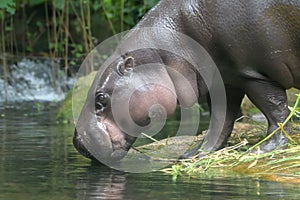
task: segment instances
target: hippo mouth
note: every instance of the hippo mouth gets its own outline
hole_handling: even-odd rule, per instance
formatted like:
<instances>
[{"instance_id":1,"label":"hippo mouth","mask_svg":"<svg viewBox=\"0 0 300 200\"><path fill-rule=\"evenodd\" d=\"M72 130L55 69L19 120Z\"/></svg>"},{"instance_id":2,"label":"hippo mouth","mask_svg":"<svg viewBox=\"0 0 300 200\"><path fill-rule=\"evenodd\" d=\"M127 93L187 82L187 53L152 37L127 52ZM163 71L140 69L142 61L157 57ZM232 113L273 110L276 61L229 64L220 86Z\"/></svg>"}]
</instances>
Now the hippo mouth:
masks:
<instances>
[{"instance_id":1,"label":"hippo mouth","mask_svg":"<svg viewBox=\"0 0 300 200\"><path fill-rule=\"evenodd\" d=\"M120 130L120 128L116 125L114 121L110 119L98 119L97 126L98 124L99 129L103 130L103 132L109 139L109 144L112 151L111 155L112 160L121 160L127 153L131 147L134 142L136 138L132 137Z\"/></svg>"},{"instance_id":2,"label":"hippo mouth","mask_svg":"<svg viewBox=\"0 0 300 200\"><path fill-rule=\"evenodd\" d=\"M118 126L111 120L103 118L98 118L93 129L89 131L85 129L83 130L79 128L75 128L75 131L73 139L73 144L79 153L84 156L88 158L93 160L97 160L101 162L108 163L114 161L118 161L125 157L134 142L136 138L129 136L118 128Z\"/></svg>"},{"instance_id":3,"label":"hippo mouth","mask_svg":"<svg viewBox=\"0 0 300 200\"><path fill-rule=\"evenodd\" d=\"M80 134L79 135L77 130L75 127L75 130L73 140L73 144L77 151L82 155L90 159L96 160L92 155L86 148L83 144L84 143L83 140L82 136Z\"/></svg>"}]
</instances>

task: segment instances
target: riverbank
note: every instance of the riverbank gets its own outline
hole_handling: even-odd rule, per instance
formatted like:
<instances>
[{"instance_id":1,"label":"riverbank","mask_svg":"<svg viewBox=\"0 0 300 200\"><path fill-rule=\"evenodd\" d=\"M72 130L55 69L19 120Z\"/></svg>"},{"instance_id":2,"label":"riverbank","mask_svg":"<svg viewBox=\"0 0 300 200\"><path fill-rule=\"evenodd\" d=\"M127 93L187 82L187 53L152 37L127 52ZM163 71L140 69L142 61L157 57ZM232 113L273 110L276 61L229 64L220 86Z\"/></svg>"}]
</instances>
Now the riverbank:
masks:
<instances>
[{"instance_id":1,"label":"riverbank","mask_svg":"<svg viewBox=\"0 0 300 200\"><path fill-rule=\"evenodd\" d=\"M297 130L297 124L292 124L293 130L291 136L296 143L296 144L290 141L287 149L281 150L277 150L264 154L251 154L246 151L259 141L261 136L259 136L266 127L265 125L258 126L239 122L235 124L233 132L229 140L229 145L225 148L210 154L204 157L178 161L167 168L160 170L166 173L172 175L174 180L178 178L194 178L213 175L214 174L234 174L247 175L272 181L291 183L300 183L300 134L299 136L300 130ZM151 156L151 159L156 160L162 160L166 161L171 151L185 151L180 147L186 147L187 142L192 145L195 144L203 139L203 135L195 136L176 137L170 138L135 148L140 152ZM128 154L135 154L136 149L131 149ZM174 162L174 160L170 160L170 163Z\"/></svg>"}]
</instances>

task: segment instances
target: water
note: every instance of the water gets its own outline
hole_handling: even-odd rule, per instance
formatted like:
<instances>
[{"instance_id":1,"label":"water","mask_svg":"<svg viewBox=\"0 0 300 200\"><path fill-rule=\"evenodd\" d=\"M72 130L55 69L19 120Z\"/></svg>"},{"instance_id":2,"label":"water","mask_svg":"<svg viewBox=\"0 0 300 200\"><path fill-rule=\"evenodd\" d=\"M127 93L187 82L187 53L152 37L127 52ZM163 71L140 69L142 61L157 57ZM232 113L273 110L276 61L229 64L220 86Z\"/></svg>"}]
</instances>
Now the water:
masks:
<instances>
[{"instance_id":1,"label":"water","mask_svg":"<svg viewBox=\"0 0 300 200\"><path fill-rule=\"evenodd\" d=\"M73 125L58 125L55 120L56 108L51 103L43 104L43 110L38 109L34 104L27 103L25 104L16 104L12 106L0 106L0 196L1 200L61 199L144 199L258 199L299 199L299 193L300 185L271 182L236 174L225 174L205 175L195 178L179 177L176 182L172 182L172 177L160 172L141 174L125 173L112 170L98 164L92 163L78 154L72 145Z\"/></svg>"},{"instance_id":2,"label":"water","mask_svg":"<svg viewBox=\"0 0 300 200\"><path fill-rule=\"evenodd\" d=\"M7 75L7 83L6 83L1 71L2 67L0 65L0 102L8 101L9 102L36 101L59 101L63 100L65 96L65 92L71 87L74 82L74 79L66 77L63 71L59 69L59 65L56 63L51 63L50 59L40 60L29 60L24 58L15 64L9 66L10 71Z\"/></svg>"}]
</instances>

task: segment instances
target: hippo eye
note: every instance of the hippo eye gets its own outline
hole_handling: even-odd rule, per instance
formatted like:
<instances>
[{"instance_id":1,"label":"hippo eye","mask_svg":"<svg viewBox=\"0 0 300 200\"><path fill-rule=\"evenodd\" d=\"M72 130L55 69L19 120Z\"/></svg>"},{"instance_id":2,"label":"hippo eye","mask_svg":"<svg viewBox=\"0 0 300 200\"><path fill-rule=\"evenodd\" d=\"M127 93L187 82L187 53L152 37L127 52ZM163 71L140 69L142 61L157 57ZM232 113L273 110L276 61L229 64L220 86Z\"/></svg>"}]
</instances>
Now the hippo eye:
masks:
<instances>
[{"instance_id":1,"label":"hippo eye","mask_svg":"<svg viewBox=\"0 0 300 200\"><path fill-rule=\"evenodd\" d=\"M98 113L98 111L103 112L104 110L107 106L109 98L109 95L105 93L101 92L97 92L95 96L95 107L97 111Z\"/></svg>"},{"instance_id":2,"label":"hippo eye","mask_svg":"<svg viewBox=\"0 0 300 200\"><path fill-rule=\"evenodd\" d=\"M134 58L130 56L126 58L125 59L123 63L123 61L119 63L118 64L117 69L119 74L121 75L125 75L133 69L134 65Z\"/></svg>"}]
</instances>

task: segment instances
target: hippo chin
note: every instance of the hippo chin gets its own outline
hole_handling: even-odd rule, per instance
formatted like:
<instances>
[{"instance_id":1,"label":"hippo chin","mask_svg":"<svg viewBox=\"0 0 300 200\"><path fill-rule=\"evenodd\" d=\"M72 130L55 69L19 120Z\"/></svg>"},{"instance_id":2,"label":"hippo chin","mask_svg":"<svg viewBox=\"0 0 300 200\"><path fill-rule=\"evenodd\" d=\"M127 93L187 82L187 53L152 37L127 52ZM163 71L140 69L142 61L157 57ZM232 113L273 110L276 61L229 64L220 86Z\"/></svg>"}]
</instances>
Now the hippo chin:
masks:
<instances>
[{"instance_id":1,"label":"hippo chin","mask_svg":"<svg viewBox=\"0 0 300 200\"><path fill-rule=\"evenodd\" d=\"M221 124L216 120L211 121L211 127L221 126L221 133L217 134L212 131L208 131L203 142L193 149L183 154L182 158L189 158L199 153L199 149L208 152L223 148L226 144L231 132L243 98L246 95L261 110L268 120L268 135L276 129L278 123L282 123L290 114L287 103L286 89L294 87L300 90L300 1L276 0L265 1L255 0L226 1L222 0L161 0L137 25L128 35L144 27L166 28L170 33L166 42L172 46L179 45L172 33L179 32L189 36L203 47L209 54L215 63L223 79L227 100L226 107L225 122ZM210 86L205 83L203 75L198 73L194 66L185 59L177 55L160 49L142 48L138 50L125 49L111 63L101 75L97 75L89 91L86 102L77 123L73 142L78 151L86 157L95 158L100 161L119 160L123 158L140 133L148 129L151 122L164 120L173 113L178 101L182 107L190 107L196 103L201 96L207 96ZM284 148L287 144L287 137L279 132L259 147L262 153L271 151L279 147ZM187 80L189 87L173 74L171 70L176 70ZM155 43L155 38L148 38L146 42ZM141 42L146 39L138 36L135 41ZM126 110L123 105L126 100L129 106ZM211 113L212 117L221 114L217 112ZM289 123L284 127L289 134ZM125 37L121 43L125 44L128 37Z\"/></svg>"}]
</instances>

